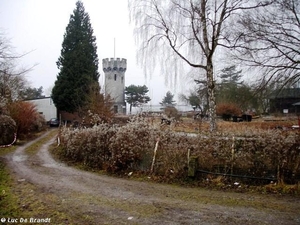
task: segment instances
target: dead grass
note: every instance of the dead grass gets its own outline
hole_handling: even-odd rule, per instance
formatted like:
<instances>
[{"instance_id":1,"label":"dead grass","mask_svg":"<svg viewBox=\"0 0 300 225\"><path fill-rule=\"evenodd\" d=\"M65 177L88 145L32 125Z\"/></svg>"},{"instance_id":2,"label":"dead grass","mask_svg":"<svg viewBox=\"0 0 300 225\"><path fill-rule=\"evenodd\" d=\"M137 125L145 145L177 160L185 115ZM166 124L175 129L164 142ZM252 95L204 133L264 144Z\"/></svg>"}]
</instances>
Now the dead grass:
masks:
<instances>
[{"instance_id":1,"label":"dead grass","mask_svg":"<svg viewBox=\"0 0 300 225\"><path fill-rule=\"evenodd\" d=\"M290 129L294 125L298 125L298 121L296 118L292 118L278 117L280 118L275 118L271 120L266 120L262 118L255 119L250 122L240 122L224 121L218 118L217 122L218 132L242 132L251 129L279 129L277 128L284 129ZM209 122L205 120L201 121L197 120L193 120L192 118L184 118L173 127L174 131L194 133L203 132L209 132Z\"/></svg>"}]
</instances>

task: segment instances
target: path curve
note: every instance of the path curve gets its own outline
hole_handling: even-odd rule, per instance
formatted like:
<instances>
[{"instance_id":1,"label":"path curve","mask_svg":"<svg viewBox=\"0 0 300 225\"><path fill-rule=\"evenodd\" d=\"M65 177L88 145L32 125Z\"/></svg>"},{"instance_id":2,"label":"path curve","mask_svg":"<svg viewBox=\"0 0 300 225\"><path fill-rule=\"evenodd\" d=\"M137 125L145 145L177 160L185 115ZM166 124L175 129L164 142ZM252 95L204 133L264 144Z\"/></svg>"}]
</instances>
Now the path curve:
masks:
<instances>
[{"instance_id":1,"label":"path curve","mask_svg":"<svg viewBox=\"0 0 300 225\"><path fill-rule=\"evenodd\" d=\"M286 225L300 224L300 202L299 198L272 196L268 195L233 193L206 190L198 188L189 188L145 182L116 178L84 171L69 167L63 163L55 161L47 149L53 143L53 139L44 144L35 155L30 156L25 153L25 148L50 133L48 132L39 138L23 146L19 147L12 153L6 156L9 167L17 179L30 183L40 188L46 193L50 192L58 197L63 205L74 215L87 216L92 224L245 224L278 224Z\"/></svg>"}]
</instances>

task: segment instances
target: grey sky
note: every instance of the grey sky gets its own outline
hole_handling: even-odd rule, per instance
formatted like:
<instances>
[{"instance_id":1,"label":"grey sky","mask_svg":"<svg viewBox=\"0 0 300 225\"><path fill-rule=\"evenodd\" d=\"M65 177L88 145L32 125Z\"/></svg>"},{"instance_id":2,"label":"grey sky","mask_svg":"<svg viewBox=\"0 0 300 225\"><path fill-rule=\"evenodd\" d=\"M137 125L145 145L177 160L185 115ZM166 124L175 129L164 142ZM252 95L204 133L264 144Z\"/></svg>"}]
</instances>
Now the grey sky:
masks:
<instances>
[{"instance_id":1,"label":"grey sky","mask_svg":"<svg viewBox=\"0 0 300 225\"><path fill-rule=\"evenodd\" d=\"M30 66L38 64L31 72L27 74L27 78L33 87L38 87L43 86L45 92L49 95L49 88L53 86L58 70L56 66L56 62L60 54L65 29L69 21L70 16L75 8L75 4L77 0L0 0L0 32L5 33L5 36L10 39L10 43L15 49L20 54L33 51L21 59L20 64L24 66ZM110 58L114 56L114 37L116 41L116 57L127 59L126 86L131 84L140 85L144 84L148 86L152 100L151 104L158 104L169 89L165 87L163 77L158 74L153 74L151 79L145 79L141 68L136 65L136 48L134 42L132 27L129 24L129 20L127 4L127 0L83 0L86 12L90 15L91 22L97 41L98 53L99 61L100 83L103 84L102 58Z\"/></svg>"}]
</instances>

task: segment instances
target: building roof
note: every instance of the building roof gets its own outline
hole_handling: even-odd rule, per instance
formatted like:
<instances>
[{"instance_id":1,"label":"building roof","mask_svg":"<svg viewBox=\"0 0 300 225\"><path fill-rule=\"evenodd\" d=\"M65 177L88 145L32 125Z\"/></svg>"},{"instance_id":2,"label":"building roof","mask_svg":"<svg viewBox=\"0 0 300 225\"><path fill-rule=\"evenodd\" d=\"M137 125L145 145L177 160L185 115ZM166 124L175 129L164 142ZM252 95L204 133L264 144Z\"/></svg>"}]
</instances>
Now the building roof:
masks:
<instances>
[{"instance_id":1,"label":"building roof","mask_svg":"<svg viewBox=\"0 0 300 225\"><path fill-rule=\"evenodd\" d=\"M24 101L33 101L35 100L48 99L52 97L48 97L42 96L43 97L36 98L32 98L24 99Z\"/></svg>"},{"instance_id":2,"label":"building roof","mask_svg":"<svg viewBox=\"0 0 300 225\"><path fill-rule=\"evenodd\" d=\"M288 88L284 89L280 89L273 91L273 92L270 96L269 98L271 99L286 98L300 98L300 88Z\"/></svg>"}]
</instances>

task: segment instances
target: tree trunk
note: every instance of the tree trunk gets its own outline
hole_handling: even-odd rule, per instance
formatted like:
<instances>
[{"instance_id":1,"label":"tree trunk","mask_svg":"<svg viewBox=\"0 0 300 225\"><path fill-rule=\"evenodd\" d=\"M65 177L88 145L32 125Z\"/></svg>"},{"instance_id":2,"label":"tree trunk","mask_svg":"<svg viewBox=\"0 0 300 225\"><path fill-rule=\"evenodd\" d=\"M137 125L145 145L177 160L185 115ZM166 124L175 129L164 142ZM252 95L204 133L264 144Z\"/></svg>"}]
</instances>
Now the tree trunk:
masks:
<instances>
[{"instance_id":1,"label":"tree trunk","mask_svg":"<svg viewBox=\"0 0 300 225\"><path fill-rule=\"evenodd\" d=\"M213 66L212 62L208 62L207 65L207 79L208 97L208 104L209 102L208 113L209 117L210 129L211 132L215 132L217 130L216 117L216 103L215 90L215 86L213 70Z\"/></svg>"}]
</instances>

